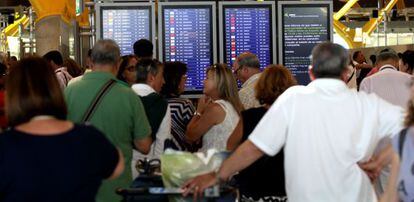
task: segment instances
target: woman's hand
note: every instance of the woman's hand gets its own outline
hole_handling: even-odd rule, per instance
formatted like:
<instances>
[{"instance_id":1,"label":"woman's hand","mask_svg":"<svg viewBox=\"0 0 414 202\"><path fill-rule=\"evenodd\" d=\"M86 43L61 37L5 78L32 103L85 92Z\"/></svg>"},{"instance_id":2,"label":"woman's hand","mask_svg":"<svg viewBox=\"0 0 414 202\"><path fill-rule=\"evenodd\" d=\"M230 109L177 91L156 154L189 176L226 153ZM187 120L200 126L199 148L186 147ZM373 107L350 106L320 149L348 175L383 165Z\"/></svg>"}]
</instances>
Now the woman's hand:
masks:
<instances>
[{"instance_id":1,"label":"woman's hand","mask_svg":"<svg viewBox=\"0 0 414 202\"><path fill-rule=\"evenodd\" d=\"M371 180L371 181L375 181L378 177L380 173L384 166L389 165L393 159L393 157L395 153L392 148L391 144L387 144L385 148L380 151L377 155L373 157L367 162L362 163L358 163L359 167L363 170L364 170Z\"/></svg>"},{"instance_id":2,"label":"woman's hand","mask_svg":"<svg viewBox=\"0 0 414 202\"><path fill-rule=\"evenodd\" d=\"M200 175L184 183L185 184L181 187L184 189L183 197L187 196L192 190L193 192L193 196L195 202L197 199L202 197L205 189L214 185L218 183L218 181L217 176L215 172L211 172L206 174Z\"/></svg>"},{"instance_id":3,"label":"woman's hand","mask_svg":"<svg viewBox=\"0 0 414 202\"><path fill-rule=\"evenodd\" d=\"M205 110L211 102L212 102L210 98L205 96L203 96L199 99L197 107L197 112L202 113L200 114L204 113Z\"/></svg>"},{"instance_id":4,"label":"woman's hand","mask_svg":"<svg viewBox=\"0 0 414 202\"><path fill-rule=\"evenodd\" d=\"M375 182L378 177L379 177L382 167L378 161L377 158L374 157L367 162L362 163L358 163L359 167L367 174L371 181L371 182Z\"/></svg>"}]
</instances>

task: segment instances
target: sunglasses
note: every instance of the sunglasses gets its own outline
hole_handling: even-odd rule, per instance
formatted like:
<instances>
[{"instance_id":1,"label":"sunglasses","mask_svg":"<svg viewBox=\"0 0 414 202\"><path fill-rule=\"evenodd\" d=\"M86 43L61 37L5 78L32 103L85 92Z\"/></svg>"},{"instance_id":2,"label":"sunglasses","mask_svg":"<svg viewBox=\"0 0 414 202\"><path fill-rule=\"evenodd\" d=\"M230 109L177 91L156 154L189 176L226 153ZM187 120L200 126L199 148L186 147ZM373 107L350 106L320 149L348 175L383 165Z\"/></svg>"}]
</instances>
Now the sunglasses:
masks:
<instances>
[{"instance_id":1,"label":"sunglasses","mask_svg":"<svg viewBox=\"0 0 414 202\"><path fill-rule=\"evenodd\" d=\"M232 70L233 74L237 75L239 71L243 69L243 66L241 65L238 66L240 67L235 70Z\"/></svg>"}]
</instances>

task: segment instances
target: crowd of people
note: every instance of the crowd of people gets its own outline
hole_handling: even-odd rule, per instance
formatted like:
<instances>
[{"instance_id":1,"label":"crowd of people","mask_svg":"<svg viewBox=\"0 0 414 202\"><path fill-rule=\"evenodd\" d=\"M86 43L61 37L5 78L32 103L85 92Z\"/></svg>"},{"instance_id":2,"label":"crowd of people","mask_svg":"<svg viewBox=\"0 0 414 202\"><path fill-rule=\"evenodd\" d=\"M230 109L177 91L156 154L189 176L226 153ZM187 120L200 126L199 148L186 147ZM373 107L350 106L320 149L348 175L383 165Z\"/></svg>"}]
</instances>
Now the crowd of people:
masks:
<instances>
[{"instance_id":1,"label":"crowd of people","mask_svg":"<svg viewBox=\"0 0 414 202\"><path fill-rule=\"evenodd\" d=\"M119 47L113 40L98 40L88 53L87 68L83 68L70 58L64 59L59 51L53 50L40 57L34 56L20 59L0 57L0 126L3 130L0 141L0 201L120 201L121 197L114 192L119 187L127 188L139 174L136 167L138 161L156 159L167 149L191 152L206 152L210 149L232 152L231 156L225 160L219 170L190 179L182 186L185 195L192 191L196 197L208 187L234 179L241 194L241 201L318 201L414 201L414 196L414 129L414 89L413 84L414 50L398 54L390 48L380 51L369 64L360 50L351 54L341 46L328 42L317 45L313 50L309 74L312 82L306 86L299 85L290 71L282 65L269 64L262 72L258 56L249 52L239 54L232 67L220 63L206 67L203 94L197 102L182 97L187 77L187 64L180 62L161 62L154 58L152 43L144 38L133 44L134 54L121 56ZM242 84L239 89L237 80Z\"/></svg>"}]
</instances>

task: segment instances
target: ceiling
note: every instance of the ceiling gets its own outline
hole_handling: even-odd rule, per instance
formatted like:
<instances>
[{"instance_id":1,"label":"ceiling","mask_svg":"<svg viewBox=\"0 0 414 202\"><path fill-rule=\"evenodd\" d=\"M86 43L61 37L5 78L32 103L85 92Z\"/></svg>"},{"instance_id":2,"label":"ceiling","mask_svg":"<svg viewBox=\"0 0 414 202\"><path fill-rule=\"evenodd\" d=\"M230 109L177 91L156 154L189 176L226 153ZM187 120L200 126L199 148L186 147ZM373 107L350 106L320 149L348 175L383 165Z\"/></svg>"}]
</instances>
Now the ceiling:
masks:
<instances>
[{"instance_id":1,"label":"ceiling","mask_svg":"<svg viewBox=\"0 0 414 202\"><path fill-rule=\"evenodd\" d=\"M29 0L0 0L0 7L15 6L22 5L27 6L31 5L30 4ZM382 0L360 0L358 1L359 5L363 8L377 8L378 6L378 1L384 1ZM334 11L338 11L347 1L348 0L333 0L334 4ZM401 0L399 1L404 1L406 7L414 7L414 0ZM184 1L186 0L182 0Z\"/></svg>"},{"instance_id":2,"label":"ceiling","mask_svg":"<svg viewBox=\"0 0 414 202\"><path fill-rule=\"evenodd\" d=\"M358 3L361 7L362 8L378 8L378 4L379 0L359 0ZM348 0L333 0L334 4L334 11L337 11L343 7L347 1ZM404 1L405 6L408 7L414 7L414 0L401 0L399 1Z\"/></svg>"},{"instance_id":3,"label":"ceiling","mask_svg":"<svg viewBox=\"0 0 414 202\"><path fill-rule=\"evenodd\" d=\"M21 5L26 6L30 6L29 0L0 0L0 7L17 6Z\"/></svg>"}]
</instances>

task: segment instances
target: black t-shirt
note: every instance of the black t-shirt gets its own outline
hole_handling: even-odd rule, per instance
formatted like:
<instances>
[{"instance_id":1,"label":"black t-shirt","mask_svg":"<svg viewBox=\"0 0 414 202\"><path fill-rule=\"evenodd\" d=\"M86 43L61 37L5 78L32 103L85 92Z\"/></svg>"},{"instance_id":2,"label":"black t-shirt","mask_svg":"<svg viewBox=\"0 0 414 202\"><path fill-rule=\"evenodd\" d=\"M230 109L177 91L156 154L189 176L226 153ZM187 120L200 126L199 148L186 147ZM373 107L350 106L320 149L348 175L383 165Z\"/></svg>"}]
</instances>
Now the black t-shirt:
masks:
<instances>
[{"instance_id":1,"label":"black t-shirt","mask_svg":"<svg viewBox=\"0 0 414 202\"><path fill-rule=\"evenodd\" d=\"M146 96L140 96L142 102L144 106L147 117L152 130L151 136L154 141L156 139L156 135L158 131L164 117L167 111L168 105L168 104L167 100L163 98L160 94L154 92Z\"/></svg>"},{"instance_id":2,"label":"black t-shirt","mask_svg":"<svg viewBox=\"0 0 414 202\"><path fill-rule=\"evenodd\" d=\"M95 201L95 196L102 180L109 177L115 168L119 159L117 149L106 139L102 133L92 126L76 125L69 131L64 133L51 136L40 136L32 135L11 129L0 135L0 201L23 201L38 202Z\"/></svg>"},{"instance_id":3,"label":"black t-shirt","mask_svg":"<svg viewBox=\"0 0 414 202\"><path fill-rule=\"evenodd\" d=\"M281 197L286 196L284 172L284 155L282 149L278 154L272 157L264 156L248 167L240 172L236 179L239 185L240 193L246 196L256 199L267 196L277 196ZM267 110L263 106L258 108L254 108L242 111L243 127L243 136L242 141L245 141L252 132ZM274 123L276 128L278 123Z\"/></svg>"}]
</instances>

